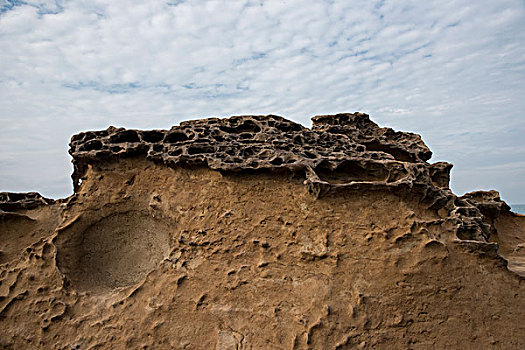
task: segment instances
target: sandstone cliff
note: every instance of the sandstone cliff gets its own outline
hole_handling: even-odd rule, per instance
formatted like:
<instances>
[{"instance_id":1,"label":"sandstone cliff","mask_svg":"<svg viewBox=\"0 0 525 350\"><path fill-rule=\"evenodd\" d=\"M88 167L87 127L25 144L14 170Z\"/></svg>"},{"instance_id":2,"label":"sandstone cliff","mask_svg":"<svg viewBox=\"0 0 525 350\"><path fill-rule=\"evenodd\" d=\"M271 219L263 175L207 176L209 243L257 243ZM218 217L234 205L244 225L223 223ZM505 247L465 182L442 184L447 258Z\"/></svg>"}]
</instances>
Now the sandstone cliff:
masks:
<instances>
[{"instance_id":1,"label":"sandstone cliff","mask_svg":"<svg viewBox=\"0 0 525 350\"><path fill-rule=\"evenodd\" d=\"M73 135L70 146L74 167L73 180L75 192L71 197L56 201L33 194L0 193L0 347L8 349L54 348L61 349L211 349L480 348L525 348L525 217L512 213L496 192L475 192L459 197L449 190L450 163L428 163L432 153L418 135L376 126L365 113L314 116L311 130L278 116L244 116L187 121L168 130L139 131L116 128Z\"/></svg>"}]
</instances>

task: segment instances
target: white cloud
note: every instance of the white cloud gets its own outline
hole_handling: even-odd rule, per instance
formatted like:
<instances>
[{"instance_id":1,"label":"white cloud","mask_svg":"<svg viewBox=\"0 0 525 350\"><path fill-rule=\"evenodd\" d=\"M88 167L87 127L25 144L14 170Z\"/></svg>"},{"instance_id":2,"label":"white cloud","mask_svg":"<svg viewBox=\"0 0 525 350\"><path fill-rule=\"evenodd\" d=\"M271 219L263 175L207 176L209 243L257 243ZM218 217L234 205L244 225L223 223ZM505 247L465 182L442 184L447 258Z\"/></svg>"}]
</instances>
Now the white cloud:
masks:
<instances>
[{"instance_id":1,"label":"white cloud","mask_svg":"<svg viewBox=\"0 0 525 350\"><path fill-rule=\"evenodd\" d=\"M525 157L523 112L525 104L525 8L520 0L484 1L449 0L432 3L411 1L166 1L31 1L3 0L0 17L0 106L0 190L38 190L49 196L66 196L70 191L67 142L72 133L114 125L142 128L166 128L184 119L218 115L273 113L310 125L309 119L312 115L358 110L367 112L380 124L422 134L435 154L434 160L446 160L455 164L454 190L460 193L486 185L486 177L476 169L487 164L520 163ZM511 183L501 193L510 202L525 202L525 187L516 177L524 178L523 168L517 166L515 172L491 170L490 180L495 187Z\"/></svg>"}]
</instances>

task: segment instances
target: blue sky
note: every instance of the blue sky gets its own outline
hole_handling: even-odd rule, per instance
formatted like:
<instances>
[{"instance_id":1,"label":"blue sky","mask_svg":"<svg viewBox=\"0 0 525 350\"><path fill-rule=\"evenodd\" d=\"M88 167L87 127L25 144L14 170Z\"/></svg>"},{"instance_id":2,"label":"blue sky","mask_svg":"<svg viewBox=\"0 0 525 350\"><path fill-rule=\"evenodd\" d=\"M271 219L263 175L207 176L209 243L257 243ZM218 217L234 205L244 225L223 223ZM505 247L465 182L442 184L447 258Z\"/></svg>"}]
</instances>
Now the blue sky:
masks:
<instances>
[{"instance_id":1,"label":"blue sky","mask_svg":"<svg viewBox=\"0 0 525 350\"><path fill-rule=\"evenodd\" d=\"M310 117L319 114L360 111L368 113L379 125L419 133L435 154L431 161L445 160L454 163L452 189L458 194L477 189L497 189L509 203L525 203L525 2L521 0L477 1L270 1L40 1L0 0L0 191L38 191L49 197L65 197L72 193L70 175L72 171L67 145L72 134L85 130L102 129L110 125L132 128L168 128L185 119L246 114L278 114L310 127Z\"/></svg>"}]
</instances>

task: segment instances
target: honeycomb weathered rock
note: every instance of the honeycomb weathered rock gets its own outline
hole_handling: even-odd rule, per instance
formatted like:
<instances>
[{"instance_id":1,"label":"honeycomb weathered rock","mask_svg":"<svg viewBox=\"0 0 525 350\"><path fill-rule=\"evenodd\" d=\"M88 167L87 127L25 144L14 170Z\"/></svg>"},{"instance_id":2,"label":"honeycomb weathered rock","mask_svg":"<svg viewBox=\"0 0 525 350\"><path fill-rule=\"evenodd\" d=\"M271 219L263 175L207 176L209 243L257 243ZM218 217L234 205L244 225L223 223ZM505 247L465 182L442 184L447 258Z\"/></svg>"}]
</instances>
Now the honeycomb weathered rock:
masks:
<instances>
[{"instance_id":1,"label":"honeycomb weathered rock","mask_svg":"<svg viewBox=\"0 0 525 350\"><path fill-rule=\"evenodd\" d=\"M105 160L109 158L144 155L147 159L173 167L189 165L205 166L218 170L231 171L269 169L273 170L284 169L305 173L308 186L313 194L320 196L333 189L350 188L411 188L416 185L426 187L434 183L436 188L447 188L451 165L444 163L428 164L431 153L419 136L411 133L396 132L389 128L381 128L371 121L366 114L357 113L314 117L312 130L278 116L238 116L225 119L214 118L182 122L168 130L156 130L144 131L110 127L106 130L81 133L72 137L70 153L73 157L75 166L73 178L76 189L87 164Z\"/></svg>"},{"instance_id":2,"label":"honeycomb weathered rock","mask_svg":"<svg viewBox=\"0 0 525 350\"><path fill-rule=\"evenodd\" d=\"M151 130L145 131L111 127L106 130L83 132L72 137L69 152L73 156L74 172L72 176L75 190L79 187L88 165L124 157L144 156L149 160L172 167L201 166L222 171L257 171L264 170L277 171L288 170L305 177L304 182L311 194L318 197L352 191L384 190L418 199L434 210L444 209L448 220L453 221L457 228L459 237L464 239L487 240L491 231L484 222L481 213L472 201L460 201L461 205L456 204L457 197L449 190L451 164L445 162L427 163L432 154L419 135L380 127L365 113L351 113L312 117L313 125L311 129L279 116L235 116L223 119L213 118L185 121L169 130Z\"/></svg>"},{"instance_id":3,"label":"honeycomb weathered rock","mask_svg":"<svg viewBox=\"0 0 525 350\"><path fill-rule=\"evenodd\" d=\"M299 349L350 348L524 348L525 338L521 321L525 318L523 282L525 278L525 217L512 213L496 191L470 193L457 197L449 188L450 163L428 163L431 153L418 135L378 127L363 113L314 117L311 129L276 116L248 116L190 121L166 130L139 131L113 128L73 136L70 153L73 157L75 191L68 199L48 200L37 194L0 193L0 348L94 348L98 347L219 349L226 348L295 348Z\"/></svg>"},{"instance_id":4,"label":"honeycomb weathered rock","mask_svg":"<svg viewBox=\"0 0 525 350\"><path fill-rule=\"evenodd\" d=\"M20 193L4 192L0 192L0 210L7 211L19 210L24 209L32 209L41 205L51 204L55 202L53 199L46 198L36 192Z\"/></svg>"}]
</instances>

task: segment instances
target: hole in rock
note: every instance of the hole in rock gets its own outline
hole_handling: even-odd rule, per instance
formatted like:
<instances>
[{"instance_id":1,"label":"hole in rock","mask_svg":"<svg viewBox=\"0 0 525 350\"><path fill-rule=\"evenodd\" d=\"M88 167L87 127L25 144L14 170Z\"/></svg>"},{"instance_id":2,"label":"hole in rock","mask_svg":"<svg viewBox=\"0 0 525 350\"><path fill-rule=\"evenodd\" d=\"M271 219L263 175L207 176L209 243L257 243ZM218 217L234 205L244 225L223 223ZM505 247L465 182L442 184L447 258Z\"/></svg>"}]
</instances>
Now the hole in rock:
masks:
<instances>
[{"instance_id":1,"label":"hole in rock","mask_svg":"<svg viewBox=\"0 0 525 350\"><path fill-rule=\"evenodd\" d=\"M295 123L289 122L291 123L279 123L275 125L276 128L284 132L295 131L299 131L302 129L301 125Z\"/></svg>"},{"instance_id":2,"label":"hole in rock","mask_svg":"<svg viewBox=\"0 0 525 350\"><path fill-rule=\"evenodd\" d=\"M349 161L343 161L336 169L332 170L328 168L322 163L315 169L315 171L321 180L331 183L340 184L349 183L353 181L386 181L388 175L388 171L382 165L371 162L365 165L360 164L359 162Z\"/></svg>"},{"instance_id":3,"label":"hole in rock","mask_svg":"<svg viewBox=\"0 0 525 350\"><path fill-rule=\"evenodd\" d=\"M273 159L270 163L274 165L278 165L276 166L283 164L283 159L279 157L277 157Z\"/></svg>"},{"instance_id":4,"label":"hole in rock","mask_svg":"<svg viewBox=\"0 0 525 350\"><path fill-rule=\"evenodd\" d=\"M99 140L92 140L87 142L80 148L84 150L85 151L98 150L102 149L102 142Z\"/></svg>"},{"instance_id":5,"label":"hole in rock","mask_svg":"<svg viewBox=\"0 0 525 350\"><path fill-rule=\"evenodd\" d=\"M125 131L118 132L118 133L111 136L109 141L112 143L117 143L136 142L140 142L140 140L138 135L136 131L130 130L123 130Z\"/></svg>"},{"instance_id":6,"label":"hole in rock","mask_svg":"<svg viewBox=\"0 0 525 350\"><path fill-rule=\"evenodd\" d=\"M381 151L389 154L393 156L395 160L406 162L412 162L416 161L415 156L406 151L383 144L376 142L369 142L364 145L368 151Z\"/></svg>"},{"instance_id":7,"label":"hole in rock","mask_svg":"<svg viewBox=\"0 0 525 350\"><path fill-rule=\"evenodd\" d=\"M144 141L154 143L162 141L164 137L164 133L160 131L152 130L150 131L143 131L142 134L142 138Z\"/></svg>"},{"instance_id":8,"label":"hole in rock","mask_svg":"<svg viewBox=\"0 0 525 350\"><path fill-rule=\"evenodd\" d=\"M183 132L173 132L166 135L165 140L168 143L175 143L185 141L189 139L187 135Z\"/></svg>"},{"instance_id":9,"label":"hole in rock","mask_svg":"<svg viewBox=\"0 0 525 350\"><path fill-rule=\"evenodd\" d=\"M193 145L195 146L190 146L188 149L188 154L192 155L209 153L213 153L215 150L214 148L209 146L203 145Z\"/></svg>"},{"instance_id":10,"label":"hole in rock","mask_svg":"<svg viewBox=\"0 0 525 350\"><path fill-rule=\"evenodd\" d=\"M252 121L248 120L241 124L240 125L226 126L220 126L219 129L225 132L230 133L256 133L261 131L261 129L257 124Z\"/></svg>"},{"instance_id":11,"label":"hole in rock","mask_svg":"<svg viewBox=\"0 0 525 350\"><path fill-rule=\"evenodd\" d=\"M170 247L170 233L169 225L146 214L134 211L112 214L88 226L77 224L57 236L57 266L69 279L73 288L82 291L102 292L117 288L136 284L152 270L168 255Z\"/></svg>"}]
</instances>

